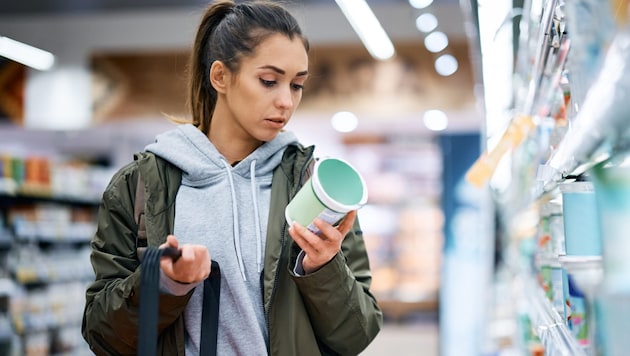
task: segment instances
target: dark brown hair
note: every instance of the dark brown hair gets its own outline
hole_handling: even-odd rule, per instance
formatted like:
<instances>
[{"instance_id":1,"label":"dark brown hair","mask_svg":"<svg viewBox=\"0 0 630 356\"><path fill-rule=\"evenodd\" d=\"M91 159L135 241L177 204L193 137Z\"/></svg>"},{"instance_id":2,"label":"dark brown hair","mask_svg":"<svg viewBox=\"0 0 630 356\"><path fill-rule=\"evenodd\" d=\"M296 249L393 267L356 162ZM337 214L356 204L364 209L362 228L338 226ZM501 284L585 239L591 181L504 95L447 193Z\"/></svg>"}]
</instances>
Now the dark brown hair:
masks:
<instances>
[{"instance_id":1,"label":"dark brown hair","mask_svg":"<svg viewBox=\"0 0 630 356\"><path fill-rule=\"evenodd\" d=\"M223 62L230 71L237 73L242 58L253 54L259 44L271 35L279 33L285 35L291 39L297 37L302 39L307 53L309 49L308 41L302 32L296 19L282 6L268 0L261 0L239 3L229 0L219 0L212 3L206 10L203 16L196 35L189 66L189 102L193 124L207 135L209 131L211 118L217 101L217 93L209 81L209 74L212 63L217 60Z\"/></svg>"}]
</instances>

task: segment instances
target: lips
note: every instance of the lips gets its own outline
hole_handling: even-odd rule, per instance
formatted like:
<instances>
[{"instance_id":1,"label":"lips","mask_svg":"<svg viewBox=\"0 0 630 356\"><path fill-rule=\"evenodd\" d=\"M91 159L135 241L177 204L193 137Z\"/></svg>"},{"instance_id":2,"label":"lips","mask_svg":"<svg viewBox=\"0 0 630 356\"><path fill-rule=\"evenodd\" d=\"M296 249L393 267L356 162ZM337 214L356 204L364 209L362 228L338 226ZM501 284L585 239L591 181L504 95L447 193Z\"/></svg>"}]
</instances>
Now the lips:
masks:
<instances>
[{"instance_id":1,"label":"lips","mask_svg":"<svg viewBox=\"0 0 630 356\"><path fill-rule=\"evenodd\" d=\"M286 120L283 118L267 118L266 121L267 122L271 125L276 128L281 128L285 126Z\"/></svg>"}]
</instances>

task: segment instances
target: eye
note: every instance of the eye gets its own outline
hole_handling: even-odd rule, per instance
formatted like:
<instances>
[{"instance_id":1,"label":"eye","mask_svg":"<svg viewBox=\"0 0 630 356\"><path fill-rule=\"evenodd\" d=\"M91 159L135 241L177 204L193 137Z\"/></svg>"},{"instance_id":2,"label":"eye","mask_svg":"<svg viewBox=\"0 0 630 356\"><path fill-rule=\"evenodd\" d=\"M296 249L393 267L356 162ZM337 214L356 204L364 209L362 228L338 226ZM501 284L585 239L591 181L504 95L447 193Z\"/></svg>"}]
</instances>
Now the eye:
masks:
<instances>
[{"instance_id":1,"label":"eye","mask_svg":"<svg viewBox=\"0 0 630 356\"><path fill-rule=\"evenodd\" d=\"M260 78L260 82L261 82L263 86L267 87L271 87L275 85L277 83L274 81L266 80L262 78Z\"/></svg>"},{"instance_id":2,"label":"eye","mask_svg":"<svg viewBox=\"0 0 630 356\"><path fill-rule=\"evenodd\" d=\"M304 89L304 85L292 83L291 86L293 90L298 91L299 91Z\"/></svg>"}]
</instances>

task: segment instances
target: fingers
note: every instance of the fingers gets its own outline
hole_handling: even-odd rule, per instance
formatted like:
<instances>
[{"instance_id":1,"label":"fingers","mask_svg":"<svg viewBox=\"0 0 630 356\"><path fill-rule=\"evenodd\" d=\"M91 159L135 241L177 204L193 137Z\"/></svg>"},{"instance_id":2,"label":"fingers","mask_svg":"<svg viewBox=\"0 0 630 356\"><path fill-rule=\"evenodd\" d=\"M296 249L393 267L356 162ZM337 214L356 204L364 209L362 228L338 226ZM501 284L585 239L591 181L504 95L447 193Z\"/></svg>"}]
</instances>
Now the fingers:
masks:
<instances>
[{"instance_id":1,"label":"fingers","mask_svg":"<svg viewBox=\"0 0 630 356\"><path fill-rule=\"evenodd\" d=\"M311 249L311 243L309 243L307 234L311 234L316 236L305 227L296 222L289 228L289 233L293 239L298 245L301 249L307 252Z\"/></svg>"},{"instance_id":2,"label":"fingers","mask_svg":"<svg viewBox=\"0 0 630 356\"><path fill-rule=\"evenodd\" d=\"M196 252L194 248L190 245L184 244L181 249L182 254L181 258L182 258L187 261L192 261L194 260L196 256Z\"/></svg>"},{"instance_id":3,"label":"fingers","mask_svg":"<svg viewBox=\"0 0 630 356\"><path fill-rule=\"evenodd\" d=\"M351 230L353 226L356 219L357 213L356 209L348 213L344 218L337 228L340 233L344 236Z\"/></svg>"},{"instance_id":4,"label":"fingers","mask_svg":"<svg viewBox=\"0 0 630 356\"><path fill-rule=\"evenodd\" d=\"M298 223L294 223L289 230L289 232L295 242L304 251L305 255L301 265L306 273L312 273L331 260L339 251L343 237L334 227L322 221L321 224L326 226L321 226L327 229L331 229L334 233L322 231L322 235L317 235Z\"/></svg>"},{"instance_id":5,"label":"fingers","mask_svg":"<svg viewBox=\"0 0 630 356\"><path fill-rule=\"evenodd\" d=\"M356 218L357 213L355 209L354 211L349 212L336 227L331 225L320 219L315 219L314 223L317 228L322 232L320 236L324 239L332 238L336 239L340 237L343 239L347 233L351 230Z\"/></svg>"},{"instance_id":6,"label":"fingers","mask_svg":"<svg viewBox=\"0 0 630 356\"><path fill-rule=\"evenodd\" d=\"M166 240L162 245L161 243L160 248L169 247L177 249L179 244L177 238L173 235L168 235Z\"/></svg>"},{"instance_id":7,"label":"fingers","mask_svg":"<svg viewBox=\"0 0 630 356\"><path fill-rule=\"evenodd\" d=\"M320 233L316 234L295 221L289 230L290 235L302 250L311 255L315 253L333 254L337 252L340 247L343 237L338 230L322 220L316 219L315 224L320 231Z\"/></svg>"},{"instance_id":8,"label":"fingers","mask_svg":"<svg viewBox=\"0 0 630 356\"><path fill-rule=\"evenodd\" d=\"M165 258L161 260L160 265L164 273L173 280L183 283L194 283L202 281L210 275L210 254L207 248L202 245L195 245L187 244L179 245L176 238L169 234L166 242L161 246L166 247L178 248L181 252L181 256L175 263L169 258Z\"/></svg>"},{"instance_id":9,"label":"fingers","mask_svg":"<svg viewBox=\"0 0 630 356\"><path fill-rule=\"evenodd\" d=\"M181 246L182 255L178 261L174 265L174 274L179 277L177 280L186 282L188 283L200 281L206 278L210 272L210 255L208 250L205 246L185 244Z\"/></svg>"}]
</instances>

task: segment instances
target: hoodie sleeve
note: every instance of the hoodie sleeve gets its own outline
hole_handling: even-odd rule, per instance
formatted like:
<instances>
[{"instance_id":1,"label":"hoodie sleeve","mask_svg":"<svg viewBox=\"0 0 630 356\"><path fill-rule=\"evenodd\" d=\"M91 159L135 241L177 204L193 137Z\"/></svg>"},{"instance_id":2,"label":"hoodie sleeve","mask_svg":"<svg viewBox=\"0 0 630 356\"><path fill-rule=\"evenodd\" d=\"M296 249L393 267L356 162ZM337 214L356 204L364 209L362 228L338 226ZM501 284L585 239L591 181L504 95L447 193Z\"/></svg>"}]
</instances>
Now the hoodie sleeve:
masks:
<instances>
[{"instance_id":1,"label":"hoodie sleeve","mask_svg":"<svg viewBox=\"0 0 630 356\"><path fill-rule=\"evenodd\" d=\"M133 163L119 171L112 179L104 194L99 208L97 230L91 242L92 249L91 260L96 279L88 286L82 325L82 335L96 354L134 354L137 346L138 315L140 276L140 264L136 257L135 243L137 227L133 217L133 207L136 177ZM190 293L184 296L176 296L160 294L159 327L160 332L171 324L180 316L190 296Z\"/></svg>"},{"instance_id":2,"label":"hoodie sleeve","mask_svg":"<svg viewBox=\"0 0 630 356\"><path fill-rule=\"evenodd\" d=\"M359 224L357 219L353 228L345 238L340 252L327 264L314 273L303 276L292 275L294 281L299 289L310 316L314 331L324 344L338 354L344 355L359 354L376 336L382 325L382 314L375 298L370 291L371 277L368 257ZM299 249L292 250L290 266L295 265Z\"/></svg>"}]
</instances>

